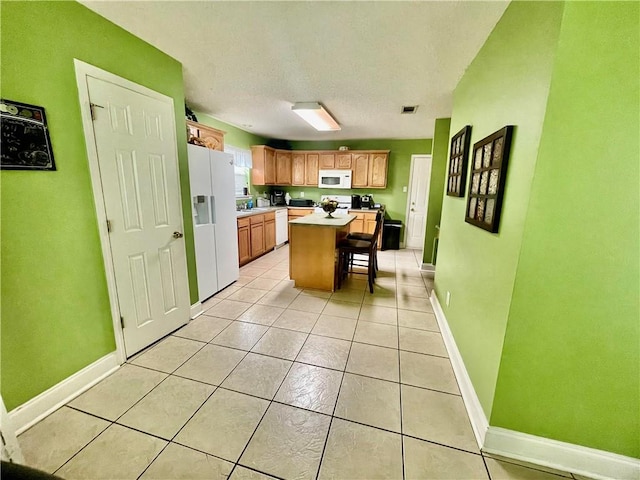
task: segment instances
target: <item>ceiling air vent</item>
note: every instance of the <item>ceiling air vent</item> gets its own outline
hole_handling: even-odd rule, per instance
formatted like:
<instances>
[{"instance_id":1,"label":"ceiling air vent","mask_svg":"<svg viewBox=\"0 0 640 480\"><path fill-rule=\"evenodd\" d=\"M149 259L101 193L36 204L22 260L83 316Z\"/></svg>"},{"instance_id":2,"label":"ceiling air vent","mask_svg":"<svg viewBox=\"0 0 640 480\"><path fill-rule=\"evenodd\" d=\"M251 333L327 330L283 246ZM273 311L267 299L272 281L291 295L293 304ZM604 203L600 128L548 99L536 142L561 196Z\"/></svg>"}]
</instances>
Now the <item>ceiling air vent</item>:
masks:
<instances>
[{"instance_id":1,"label":"ceiling air vent","mask_svg":"<svg viewBox=\"0 0 640 480\"><path fill-rule=\"evenodd\" d=\"M402 109L401 114L412 114L416 113L418 106L416 105L412 106L403 106Z\"/></svg>"}]
</instances>

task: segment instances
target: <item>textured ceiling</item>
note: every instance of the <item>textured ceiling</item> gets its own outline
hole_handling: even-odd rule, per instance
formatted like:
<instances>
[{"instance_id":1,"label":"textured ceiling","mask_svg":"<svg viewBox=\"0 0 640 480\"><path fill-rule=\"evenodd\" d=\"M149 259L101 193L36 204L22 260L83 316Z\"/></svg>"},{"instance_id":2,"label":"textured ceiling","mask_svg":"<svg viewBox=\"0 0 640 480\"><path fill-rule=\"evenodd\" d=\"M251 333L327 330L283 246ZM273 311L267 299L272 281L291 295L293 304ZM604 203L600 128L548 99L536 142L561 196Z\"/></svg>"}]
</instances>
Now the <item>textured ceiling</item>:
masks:
<instances>
[{"instance_id":1,"label":"textured ceiling","mask_svg":"<svg viewBox=\"0 0 640 480\"><path fill-rule=\"evenodd\" d=\"M136 1L81 1L86 6L183 63L186 100L194 110L203 111L220 120L266 137L300 140L383 138L432 138L436 118L451 116L453 89L508 5L506 1L416 2L392 1L337 2L313 1L302 2ZM338 132L317 132L290 111L293 102L322 102L343 128ZM418 105L417 114L400 115L402 105Z\"/></svg>"}]
</instances>

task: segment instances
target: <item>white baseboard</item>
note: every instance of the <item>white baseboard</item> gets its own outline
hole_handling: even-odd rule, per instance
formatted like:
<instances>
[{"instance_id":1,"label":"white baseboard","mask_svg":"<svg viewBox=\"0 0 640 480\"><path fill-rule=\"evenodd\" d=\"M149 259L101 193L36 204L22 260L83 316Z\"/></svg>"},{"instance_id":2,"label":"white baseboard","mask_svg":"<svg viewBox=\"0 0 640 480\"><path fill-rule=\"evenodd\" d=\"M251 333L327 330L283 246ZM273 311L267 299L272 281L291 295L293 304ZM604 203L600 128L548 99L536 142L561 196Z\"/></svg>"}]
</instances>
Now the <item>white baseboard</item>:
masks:
<instances>
[{"instance_id":1,"label":"white baseboard","mask_svg":"<svg viewBox=\"0 0 640 480\"><path fill-rule=\"evenodd\" d=\"M636 480L640 479L640 460L600 450L527 434L519 432L491 426L487 433L483 451L489 453L511 458L585 476L596 479Z\"/></svg>"},{"instance_id":2,"label":"white baseboard","mask_svg":"<svg viewBox=\"0 0 640 480\"><path fill-rule=\"evenodd\" d=\"M483 452L489 453L584 476L596 479L640 480L640 460L600 450L527 434L498 427L490 426L475 391L434 289L430 298L437 321L455 373L477 442Z\"/></svg>"},{"instance_id":3,"label":"white baseboard","mask_svg":"<svg viewBox=\"0 0 640 480\"><path fill-rule=\"evenodd\" d=\"M460 389L472 426L473 431L479 447L482 448L489 425L488 420L478 398L452 334L443 311L437 297L434 289L431 294L430 298L437 321Z\"/></svg>"},{"instance_id":4,"label":"white baseboard","mask_svg":"<svg viewBox=\"0 0 640 480\"><path fill-rule=\"evenodd\" d=\"M112 352L79 371L8 413L16 432L16 436L21 433L97 383L120 367L116 352Z\"/></svg>"},{"instance_id":5,"label":"white baseboard","mask_svg":"<svg viewBox=\"0 0 640 480\"><path fill-rule=\"evenodd\" d=\"M196 318L202 314L203 312L202 304L199 300L196 304L191 305L190 310L190 319L192 320Z\"/></svg>"},{"instance_id":6,"label":"white baseboard","mask_svg":"<svg viewBox=\"0 0 640 480\"><path fill-rule=\"evenodd\" d=\"M436 268L435 265L434 265L430 263L422 263L420 269L422 272L426 272L435 273Z\"/></svg>"}]
</instances>

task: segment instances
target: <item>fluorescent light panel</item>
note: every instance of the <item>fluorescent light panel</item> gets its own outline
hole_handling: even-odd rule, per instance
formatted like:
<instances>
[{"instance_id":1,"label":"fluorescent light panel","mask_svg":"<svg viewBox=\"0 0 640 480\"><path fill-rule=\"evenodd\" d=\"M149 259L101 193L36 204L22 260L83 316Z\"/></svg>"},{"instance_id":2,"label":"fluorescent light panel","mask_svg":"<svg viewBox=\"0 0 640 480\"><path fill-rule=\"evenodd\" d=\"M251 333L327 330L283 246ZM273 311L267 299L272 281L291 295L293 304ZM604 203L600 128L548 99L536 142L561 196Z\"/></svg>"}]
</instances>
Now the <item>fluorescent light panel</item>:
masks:
<instances>
[{"instance_id":1,"label":"fluorescent light panel","mask_svg":"<svg viewBox=\"0 0 640 480\"><path fill-rule=\"evenodd\" d=\"M334 131L341 130L340 126L323 107L322 105L316 102L300 102L292 105L292 110L304 120L319 131Z\"/></svg>"}]
</instances>

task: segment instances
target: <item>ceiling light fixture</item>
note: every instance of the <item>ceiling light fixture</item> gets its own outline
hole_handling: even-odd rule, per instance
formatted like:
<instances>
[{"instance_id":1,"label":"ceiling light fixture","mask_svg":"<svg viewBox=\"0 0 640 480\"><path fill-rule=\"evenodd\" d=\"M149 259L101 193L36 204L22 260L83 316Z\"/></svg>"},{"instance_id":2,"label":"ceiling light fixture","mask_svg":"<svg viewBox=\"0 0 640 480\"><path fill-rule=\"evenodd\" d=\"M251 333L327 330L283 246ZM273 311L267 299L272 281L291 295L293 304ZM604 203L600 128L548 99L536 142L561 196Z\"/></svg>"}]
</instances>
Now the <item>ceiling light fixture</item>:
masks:
<instances>
[{"instance_id":1,"label":"ceiling light fixture","mask_svg":"<svg viewBox=\"0 0 640 480\"><path fill-rule=\"evenodd\" d=\"M299 102L292 105L292 110L304 120L319 131L335 131L342 130L340 126L321 104L317 102Z\"/></svg>"}]
</instances>

